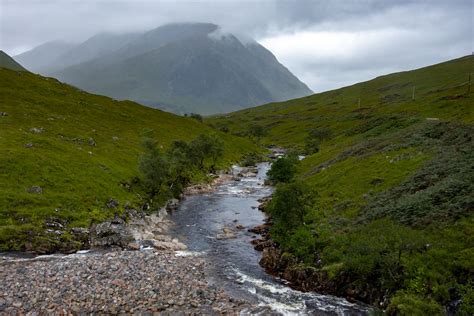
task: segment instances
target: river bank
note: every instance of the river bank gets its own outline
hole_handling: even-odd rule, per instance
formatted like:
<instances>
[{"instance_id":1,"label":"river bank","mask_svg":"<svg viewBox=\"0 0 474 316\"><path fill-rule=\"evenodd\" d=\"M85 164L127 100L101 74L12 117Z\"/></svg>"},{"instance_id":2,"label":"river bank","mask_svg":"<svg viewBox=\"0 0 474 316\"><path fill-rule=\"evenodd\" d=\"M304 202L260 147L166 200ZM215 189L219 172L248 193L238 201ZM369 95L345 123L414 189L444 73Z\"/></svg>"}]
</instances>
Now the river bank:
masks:
<instances>
[{"instance_id":1,"label":"river bank","mask_svg":"<svg viewBox=\"0 0 474 316\"><path fill-rule=\"evenodd\" d=\"M246 169L235 167L230 178L217 184L214 189L187 196L166 213L155 214L156 218L142 221L156 221L146 231L180 242L187 247L188 251L173 251L153 247L153 243L135 243L137 250L123 250L119 246L68 255L57 255L41 256L30 259L0 257L0 314L80 314L93 313L104 314L127 313L198 314L243 314L326 315L367 315L367 308L333 296L296 291L287 286L282 280L266 273L258 263L261 254L253 248L251 241L257 239L257 235L248 229L264 222L266 216L258 210L262 198L271 194L272 188L264 184L269 164L264 162L256 168ZM163 225L157 218L161 218L170 224L166 229L155 230ZM147 235L140 230L142 237Z\"/></svg>"},{"instance_id":2,"label":"river bank","mask_svg":"<svg viewBox=\"0 0 474 316\"><path fill-rule=\"evenodd\" d=\"M261 256L259 263L265 270L268 273L287 282L288 286L299 291L308 292L314 292L342 297L350 302L360 304L361 302L370 303L373 293L369 291L356 291L354 288L346 287L350 278L349 274L345 279L332 280L326 271L322 271L315 268L303 265L288 253L283 253L279 246L271 239L270 232L272 225L271 217L267 217L264 223L248 230L260 236L252 241L254 249L261 252ZM271 201L271 195L259 200L260 204L258 209L265 214L268 205Z\"/></svg>"},{"instance_id":3,"label":"river bank","mask_svg":"<svg viewBox=\"0 0 474 316\"><path fill-rule=\"evenodd\" d=\"M217 286L211 285L206 281L205 271L207 263L200 257L188 252L169 252L150 249L143 251L102 252L61 256L44 256L31 259L0 259L0 314L68 314L101 313L106 314L154 312L196 314L217 314L256 313L265 309L244 301L234 299Z\"/></svg>"},{"instance_id":4,"label":"river bank","mask_svg":"<svg viewBox=\"0 0 474 316\"><path fill-rule=\"evenodd\" d=\"M218 186L214 192L205 194L190 196L183 200L179 207L170 214L170 218L175 224L171 229L174 235L187 245L190 251L197 252L209 263L206 267L206 273L211 283L218 285L233 297L259 305L269 307L273 313L288 315L366 315L369 309L365 306L351 303L342 298L310 292L303 292L292 289L284 280L267 273L259 264L261 253L254 249L253 243L257 242L259 236L251 229L265 222L266 215L258 209L268 196L272 194L273 188L265 184L266 174L270 167L270 163L259 163L256 168L243 169L239 167L234 167L234 174L239 176Z\"/></svg>"},{"instance_id":5,"label":"river bank","mask_svg":"<svg viewBox=\"0 0 474 316\"><path fill-rule=\"evenodd\" d=\"M127 220L117 216L113 219L93 226L87 233L89 237L86 244L93 250L83 250L73 254L60 254L33 256L20 253L4 254L0 259L0 314L34 314L103 313L108 314L161 312L167 314L179 313L190 314L223 314L258 313L268 309L241 299L237 299L229 295L220 287L208 282L206 273L209 263L198 253L183 251L188 247L168 232L174 223L169 219L169 213L178 208L181 202L177 200L170 200L165 207L150 215L143 211L127 210ZM211 193L220 185L235 178L235 175L223 173L209 183L195 185L187 188L183 201L188 196Z\"/></svg>"}]
</instances>

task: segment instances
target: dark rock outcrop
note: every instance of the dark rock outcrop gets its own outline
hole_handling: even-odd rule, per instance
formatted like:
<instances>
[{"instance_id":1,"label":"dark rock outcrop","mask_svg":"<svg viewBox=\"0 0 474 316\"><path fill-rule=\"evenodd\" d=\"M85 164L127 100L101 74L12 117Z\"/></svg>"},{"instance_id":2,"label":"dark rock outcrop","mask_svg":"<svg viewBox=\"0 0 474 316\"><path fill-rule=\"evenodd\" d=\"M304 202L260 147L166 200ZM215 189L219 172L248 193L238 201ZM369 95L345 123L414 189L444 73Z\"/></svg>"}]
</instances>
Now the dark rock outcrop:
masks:
<instances>
[{"instance_id":1,"label":"dark rock outcrop","mask_svg":"<svg viewBox=\"0 0 474 316\"><path fill-rule=\"evenodd\" d=\"M91 226L90 233L90 243L92 247L104 247L117 246L125 249L127 245L134 240L130 232L127 228L124 220L116 216L113 220L104 222L99 224L95 224Z\"/></svg>"}]
</instances>

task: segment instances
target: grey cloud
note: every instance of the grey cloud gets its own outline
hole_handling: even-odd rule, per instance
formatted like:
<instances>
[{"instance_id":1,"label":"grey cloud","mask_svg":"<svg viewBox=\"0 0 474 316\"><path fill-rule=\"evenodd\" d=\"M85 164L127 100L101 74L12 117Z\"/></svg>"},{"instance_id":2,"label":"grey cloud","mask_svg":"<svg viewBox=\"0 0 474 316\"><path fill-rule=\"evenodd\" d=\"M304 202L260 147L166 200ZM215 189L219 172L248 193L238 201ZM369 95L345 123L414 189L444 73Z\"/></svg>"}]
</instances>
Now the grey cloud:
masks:
<instances>
[{"instance_id":1,"label":"grey cloud","mask_svg":"<svg viewBox=\"0 0 474 316\"><path fill-rule=\"evenodd\" d=\"M317 91L335 87L365 79L369 76L384 74L380 71L396 71L424 65L467 54L472 51L473 7L472 0L454 0L450 1L432 0L399 0L395 1L365 0L293 0L222 0L218 1L204 0L170 1L128 0L0 0L0 48L13 55L48 41L55 40L81 41L99 32L127 32L148 30L163 24L175 22L212 22L220 25L226 30L250 36L264 43L267 39L285 34L297 34L303 32L334 32L335 36L342 31L363 36L375 31L386 32L387 38L382 37L366 47L357 47L347 56L313 56L299 52L284 54L274 51L278 58L292 71ZM313 49L314 44L308 43L307 48L303 45L301 49Z\"/></svg>"}]
</instances>

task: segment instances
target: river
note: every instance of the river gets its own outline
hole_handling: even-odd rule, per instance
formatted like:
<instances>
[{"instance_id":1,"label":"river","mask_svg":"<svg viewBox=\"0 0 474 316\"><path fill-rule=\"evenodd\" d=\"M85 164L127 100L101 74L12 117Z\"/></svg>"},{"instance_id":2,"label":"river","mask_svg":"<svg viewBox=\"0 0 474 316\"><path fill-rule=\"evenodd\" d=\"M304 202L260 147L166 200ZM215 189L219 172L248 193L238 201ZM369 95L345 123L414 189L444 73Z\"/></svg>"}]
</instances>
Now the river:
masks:
<instances>
[{"instance_id":1,"label":"river","mask_svg":"<svg viewBox=\"0 0 474 316\"><path fill-rule=\"evenodd\" d=\"M351 303L341 298L313 293L306 293L291 289L284 281L276 278L265 273L264 269L258 264L261 254L253 248L250 241L258 236L246 230L263 223L265 215L257 208L259 204L258 199L272 194L272 188L263 184L269 167L269 163L260 163L258 167L258 173L256 177L244 177L239 181L232 181L219 185L213 193L189 196L181 202L179 208L170 215L175 224L173 234L186 244L190 251L200 253L209 263L208 273L210 281L222 287L234 297L245 299L263 306L268 306L276 313L287 315L365 315L369 313L369 307ZM220 239L216 238L226 226L236 233L236 238ZM235 166L232 171L236 174L240 172L240 168ZM234 229L239 223L244 229Z\"/></svg>"}]
</instances>

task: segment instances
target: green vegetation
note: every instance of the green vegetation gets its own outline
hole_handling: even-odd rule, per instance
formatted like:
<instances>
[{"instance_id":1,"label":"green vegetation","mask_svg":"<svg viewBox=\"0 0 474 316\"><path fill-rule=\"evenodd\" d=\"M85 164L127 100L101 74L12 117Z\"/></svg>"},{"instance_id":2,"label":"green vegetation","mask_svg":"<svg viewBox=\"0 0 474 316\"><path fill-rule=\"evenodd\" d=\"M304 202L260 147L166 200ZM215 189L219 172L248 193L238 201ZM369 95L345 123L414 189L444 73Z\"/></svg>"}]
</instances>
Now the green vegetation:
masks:
<instances>
[{"instance_id":1,"label":"green vegetation","mask_svg":"<svg viewBox=\"0 0 474 316\"><path fill-rule=\"evenodd\" d=\"M195 113L190 113L189 115L187 114L183 115L186 117L188 116L195 119L200 122L203 122L203 118L202 115Z\"/></svg>"},{"instance_id":2,"label":"green vegetation","mask_svg":"<svg viewBox=\"0 0 474 316\"><path fill-rule=\"evenodd\" d=\"M98 222L122 213L126 207L140 207L149 197L142 185L146 178L140 173L139 165L147 165L146 156L151 148L165 154L167 161L155 161L154 164L169 163L173 166L169 171L174 190L180 190L179 186L194 181L206 181L207 170L227 167L236 162L245 154L257 150L250 141L215 131L194 119L181 117L126 101L120 102L101 96L89 94L51 78L46 78L29 73L0 69L0 158L0 250L31 250L44 252L78 247L70 230L75 227L87 227L94 222ZM199 154L197 147L204 152L205 158L199 161L201 168L187 169L188 152ZM110 198L118 202L118 207L106 207ZM143 146L144 139L152 139L146 150ZM202 134L200 143L190 143ZM209 144L219 144L218 148ZM150 177L161 177L157 174ZM153 190L161 190L157 186Z\"/></svg>"},{"instance_id":3,"label":"green vegetation","mask_svg":"<svg viewBox=\"0 0 474 316\"><path fill-rule=\"evenodd\" d=\"M142 184L149 197L151 204L156 203L159 207L167 200L171 198L177 198L182 194L183 190L192 180L197 175L205 176L209 172L215 172L215 168L217 161L224 155L224 149L222 140L216 135L208 135L202 134L189 143L182 141L174 141L166 152L162 153L153 139L146 139L144 143L145 153L141 155L140 159L139 168L143 177ZM206 159L211 161L209 168L205 168L205 163Z\"/></svg>"},{"instance_id":4,"label":"green vegetation","mask_svg":"<svg viewBox=\"0 0 474 316\"><path fill-rule=\"evenodd\" d=\"M290 171L284 171L286 184L278 186L268 210L274 222L271 234L282 250L283 274L302 287L354 298L382 307L391 314L410 315L443 314L446 309L456 309L452 303L460 301L457 311L460 315L471 315L473 310L474 247L473 146L474 124L473 95L467 83L469 74L473 72L474 56L465 57L417 70L386 75L363 83L286 102L270 104L208 119L207 123L217 126L226 126L231 134L241 135L250 134L255 124L267 131L260 139L261 144L283 146L309 155L297 166L295 175Z\"/></svg>"},{"instance_id":5,"label":"green vegetation","mask_svg":"<svg viewBox=\"0 0 474 316\"><path fill-rule=\"evenodd\" d=\"M274 184L281 183L287 183L291 182L294 178L296 174L296 169L299 163L298 157L295 155L288 155L278 159L273 163L271 168L268 172L268 180Z\"/></svg>"}]
</instances>

